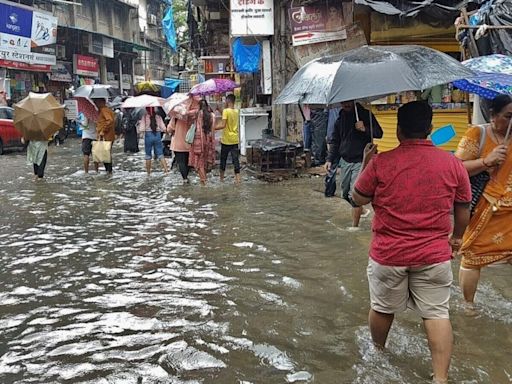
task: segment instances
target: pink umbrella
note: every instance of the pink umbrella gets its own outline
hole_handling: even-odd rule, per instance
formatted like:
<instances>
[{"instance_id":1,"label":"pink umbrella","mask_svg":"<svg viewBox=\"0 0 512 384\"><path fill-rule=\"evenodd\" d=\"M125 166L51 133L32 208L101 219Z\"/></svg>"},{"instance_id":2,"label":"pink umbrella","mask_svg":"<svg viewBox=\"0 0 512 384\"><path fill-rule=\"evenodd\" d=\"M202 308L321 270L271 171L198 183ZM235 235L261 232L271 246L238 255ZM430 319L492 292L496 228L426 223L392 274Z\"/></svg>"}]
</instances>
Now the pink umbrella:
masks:
<instances>
[{"instance_id":1,"label":"pink umbrella","mask_svg":"<svg viewBox=\"0 0 512 384\"><path fill-rule=\"evenodd\" d=\"M121 106L121 108L136 108L157 107L162 107L166 100L160 97L143 94L143 95L132 97L125 100Z\"/></svg>"},{"instance_id":2,"label":"pink umbrella","mask_svg":"<svg viewBox=\"0 0 512 384\"><path fill-rule=\"evenodd\" d=\"M93 122L96 122L98 118L99 114L99 112L96 106L92 100L88 98L84 97L76 97L78 111L83 113L87 118L89 120Z\"/></svg>"},{"instance_id":3,"label":"pink umbrella","mask_svg":"<svg viewBox=\"0 0 512 384\"><path fill-rule=\"evenodd\" d=\"M204 82L196 85L190 90L189 94L196 96L203 96L215 94L219 94L231 92L240 85L229 79L222 79L214 78L216 79L211 79Z\"/></svg>"},{"instance_id":4,"label":"pink umbrella","mask_svg":"<svg viewBox=\"0 0 512 384\"><path fill-rule=\"evenodd\" d=\"M163 106L165 112L168 114L173 108L189 99L189 95L184 93L175 93L170 96L170 97L166 99L166 101Z\"/></svg>"}]
</instances>

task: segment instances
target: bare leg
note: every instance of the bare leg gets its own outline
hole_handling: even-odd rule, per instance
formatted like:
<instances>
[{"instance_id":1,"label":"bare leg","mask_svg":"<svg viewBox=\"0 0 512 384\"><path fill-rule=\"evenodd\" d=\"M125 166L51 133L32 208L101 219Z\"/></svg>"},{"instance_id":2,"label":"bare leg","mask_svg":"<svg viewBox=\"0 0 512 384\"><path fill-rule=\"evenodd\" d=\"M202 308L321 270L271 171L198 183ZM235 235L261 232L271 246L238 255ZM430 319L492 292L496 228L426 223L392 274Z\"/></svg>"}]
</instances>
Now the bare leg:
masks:
<instances>
[{"instance_id":1,"label":"bare leg","mask_svg":"<svg viewBox=\"0 0 512 384\"><path fill-rule=\"evenodd\" d=\"M241 182L241 177L240 173L235 173L235 184L240 184Z\"/></svg>"},{"instance_id":2,"label":"bare leg","mask_svg":"<svg viewBox=\"0 0 512 384\"><path fill-rule=\"evenodd\" d=\"M204 185L206 184L207 177L206 176L206 172L205 168L199 167L198 170L198 172L200 179L201 184Z\"/></svg>"},{"instance_id":3,"label":"bare leg","mask_svg":"<svg viewBox=\"0 0 512 384\"><path fill-rule=\"evenodd\" d=\"M89 172L89 155L84 155L83 162L84 168L84 172L87 173Z\"/></svg>"},{"instance_id":4,"label":"bare leg","mask_svg":"<svg viewBox=\"0 0 512 384\"><path fill-rule=\"evenodd\" d=\"M99 171L99 164L98 162L94 162L94 165L96 173L100 172Z\"/></svg>"},{"instance_id":5,"label":"bare leg","mask_svg":"<svg viewBox=\"0 0 512 384\"><path fill-rule=\"evenodd\" d=\"M480 276L480 269L465 269L461 268L459 271L459 282L465 301L469 303L473 303L479 280Z\"/></svg>"},{"instance_id":6,"label":"bare leg","mask_svg":"<svg viewBox=\"0 0 512 384\"><path fill-rule=\"evenodd\" d=\"M149 177L151 173L151 160L146 160L145 162L146 170Z\"/></svg>"},{"instance_id":7,"label":"bare leg","mask_svg":"<svg viewBox=\"0 0 512 384\"><path fill-rule=\"evenodd\" d=\"M166 175L169 171L169 169L166 161L164 157L163 156L160 160L161 164L163 168L165 174L166 172Z\"/></svg>"},{"instance_id":8,"label":"bare leg","mask_svg":"<svg viewBox=\"0 0 512 384\"><path fill-rule=\"evenodd\" d=\"M353 207L352 210L352 218L353 222L352 226L354 227L358 227L359 225L361 215L363 211L363 207Z\"/></svg>"},{"instance_id":9,"label":"bare leg","mask_svg":"<svg viewBox=\"0 0 512 384\"><path fill-rule=\"evenodd\" d=\"M370 309L369 314L369 326L373 342L374 342L377 347L381 348L385 348L385 344L387 339L390 328L394 319L394 314L388 314L375 311L372 309Z\"/></svg>"},{"instance_id":10,"label":"bare leg","mask_svg":"<svg viewBox=\"0 0 512 384\"><path fill-rule=\"evenodd\" d=\"M450 363L453 345L453 337L451 323L449 319L424 319L424 324L432 357L432 363L434 378L434 383L446 383L448 379L448 371Z\"/></svg>"},{"instance_id":11,"label":"bare leg","mask_svg":"<svg viewBox=\"0 0 512 384\"><path fill-rule=\"evenodd\" d=\"M223 182L224 182L225 172L221 170L219 175L220 177L220 181Z\"/></svg>"}]
</instances>

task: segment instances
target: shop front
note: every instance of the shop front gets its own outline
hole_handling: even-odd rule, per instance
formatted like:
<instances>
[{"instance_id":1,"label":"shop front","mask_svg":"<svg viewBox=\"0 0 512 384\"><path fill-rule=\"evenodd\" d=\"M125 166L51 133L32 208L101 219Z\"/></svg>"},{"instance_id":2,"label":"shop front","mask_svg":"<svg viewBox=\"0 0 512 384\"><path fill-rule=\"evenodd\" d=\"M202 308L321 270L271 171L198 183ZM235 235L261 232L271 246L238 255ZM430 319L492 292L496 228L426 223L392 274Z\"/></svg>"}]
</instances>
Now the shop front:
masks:
<instances>
[{"instance_id":1,"label":"shop front","mask_svg":"<svg viewBox=\"0 0 512 384\"><path fill-rule=\"evenodd\" d=\"M383 139L377 140L380 152L393 149L399 144L396 137L397 111L402 104L417 100L424 100L429 102L434 110L433 123L433 130L451 125L456 133L455 137L440 147L454 152L461 137L467 129L470 118L471 101L467 94L460 91L449 84L445 84L420 92L405 92L383 98L372 103L372 109L384 131ZM372 45L394 45L413 44L429 47L445 53L461 61L460 47L455 38L455 29L451 19L433 21L427 17L410 17L400 18L396 16L389 16L375 12L371 12L371 36L370 40Z\"/></svg>"},{"instance_id":2,"label":"shop front","mask_svg":"<svg viewBox=\"0 0 512 384\"><path fill-rule=\"evenodd\" d=\"M76 79L79 86L82 85L91 85L99 80L99 60L95 57L77 54L73 54L73 74L76 75Z\"/></svg>"}]
</instances>

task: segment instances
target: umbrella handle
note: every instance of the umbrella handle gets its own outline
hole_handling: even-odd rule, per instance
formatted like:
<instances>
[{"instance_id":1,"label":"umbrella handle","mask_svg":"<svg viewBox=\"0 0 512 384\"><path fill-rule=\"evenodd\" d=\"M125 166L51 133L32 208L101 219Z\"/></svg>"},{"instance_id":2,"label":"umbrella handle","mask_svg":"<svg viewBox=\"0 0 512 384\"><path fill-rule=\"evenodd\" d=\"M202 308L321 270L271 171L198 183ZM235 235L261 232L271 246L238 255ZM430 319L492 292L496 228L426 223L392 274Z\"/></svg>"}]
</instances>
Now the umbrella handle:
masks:
<instances>
[{"instance_id":1,"label":"umbrella handle","mask_svg":"<svg viewBox=\"0 0 512 384\"><path fill-rule=\"evenodd\" d=\"M371 109L371 105L370 103L369 115L370 125L370 130L371 142L373 145L374 140L373 129L373 121Z\"/></svg>"},{"instance_id":2,"label":"umbrella handle","mask_svg":"<svg viewBox=\"0 0 512 384\"><path fill-rule=\"evenodd\" d=\"M354 107L356 119L356 122L360 121L359 117L358 112L356 101L354 101Z\"/></svg>"},{"instance_id":3,"label":"umbrella handle","mask_svg":"<svg viewBox=\"0 0 512 384\"><path fill-rule=\"evenodd\" d=\"M506 135L504 141L505 145L507 143L509 138L512 126L512 119L510 119L507 130Z\"/></svg>"}]
</instances>

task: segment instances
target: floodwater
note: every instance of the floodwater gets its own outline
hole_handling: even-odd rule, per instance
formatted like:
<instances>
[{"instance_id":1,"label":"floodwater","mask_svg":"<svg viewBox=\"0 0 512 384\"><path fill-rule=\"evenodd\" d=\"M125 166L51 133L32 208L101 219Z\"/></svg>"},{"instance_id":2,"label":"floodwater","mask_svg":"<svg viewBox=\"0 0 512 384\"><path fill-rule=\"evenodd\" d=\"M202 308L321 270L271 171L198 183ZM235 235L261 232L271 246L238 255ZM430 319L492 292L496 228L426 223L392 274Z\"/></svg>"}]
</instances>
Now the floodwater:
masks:
<instances>
[{"instance_id":1,"label":"floodwater","mask_svg":"<svg viewBox=\"0 0 512 384\"><path fill-rule=\"evenodd\" d=\"M149 179L144 175L142 155L124 155L117 146L113 176L82 174L79 141L70 139L62 147L51 147L46 180L35 183L22 153L11 153L0 158L0 383L86 383L90 384L183 383L368 383L427 383L431 371L428 349L419 319L410 311L396 317L386 353L373 349L366 322L369 301L365 271L370 219L365 219L360 232L347 232L351 212L339 199L323 199L321 178L301 179L271 185L246 177L241 187L234 187L231 177L224 185L214 181L204 189L196 183L181 185L177 173L164 177L159 170ZM479 297L480 307L478 317L465 316L457 283L453 288L452 315L456 345L450 372L452 383L512 383L512 309L511 270L506 268L484 271Z\"/></svg>"}]
</instances>

